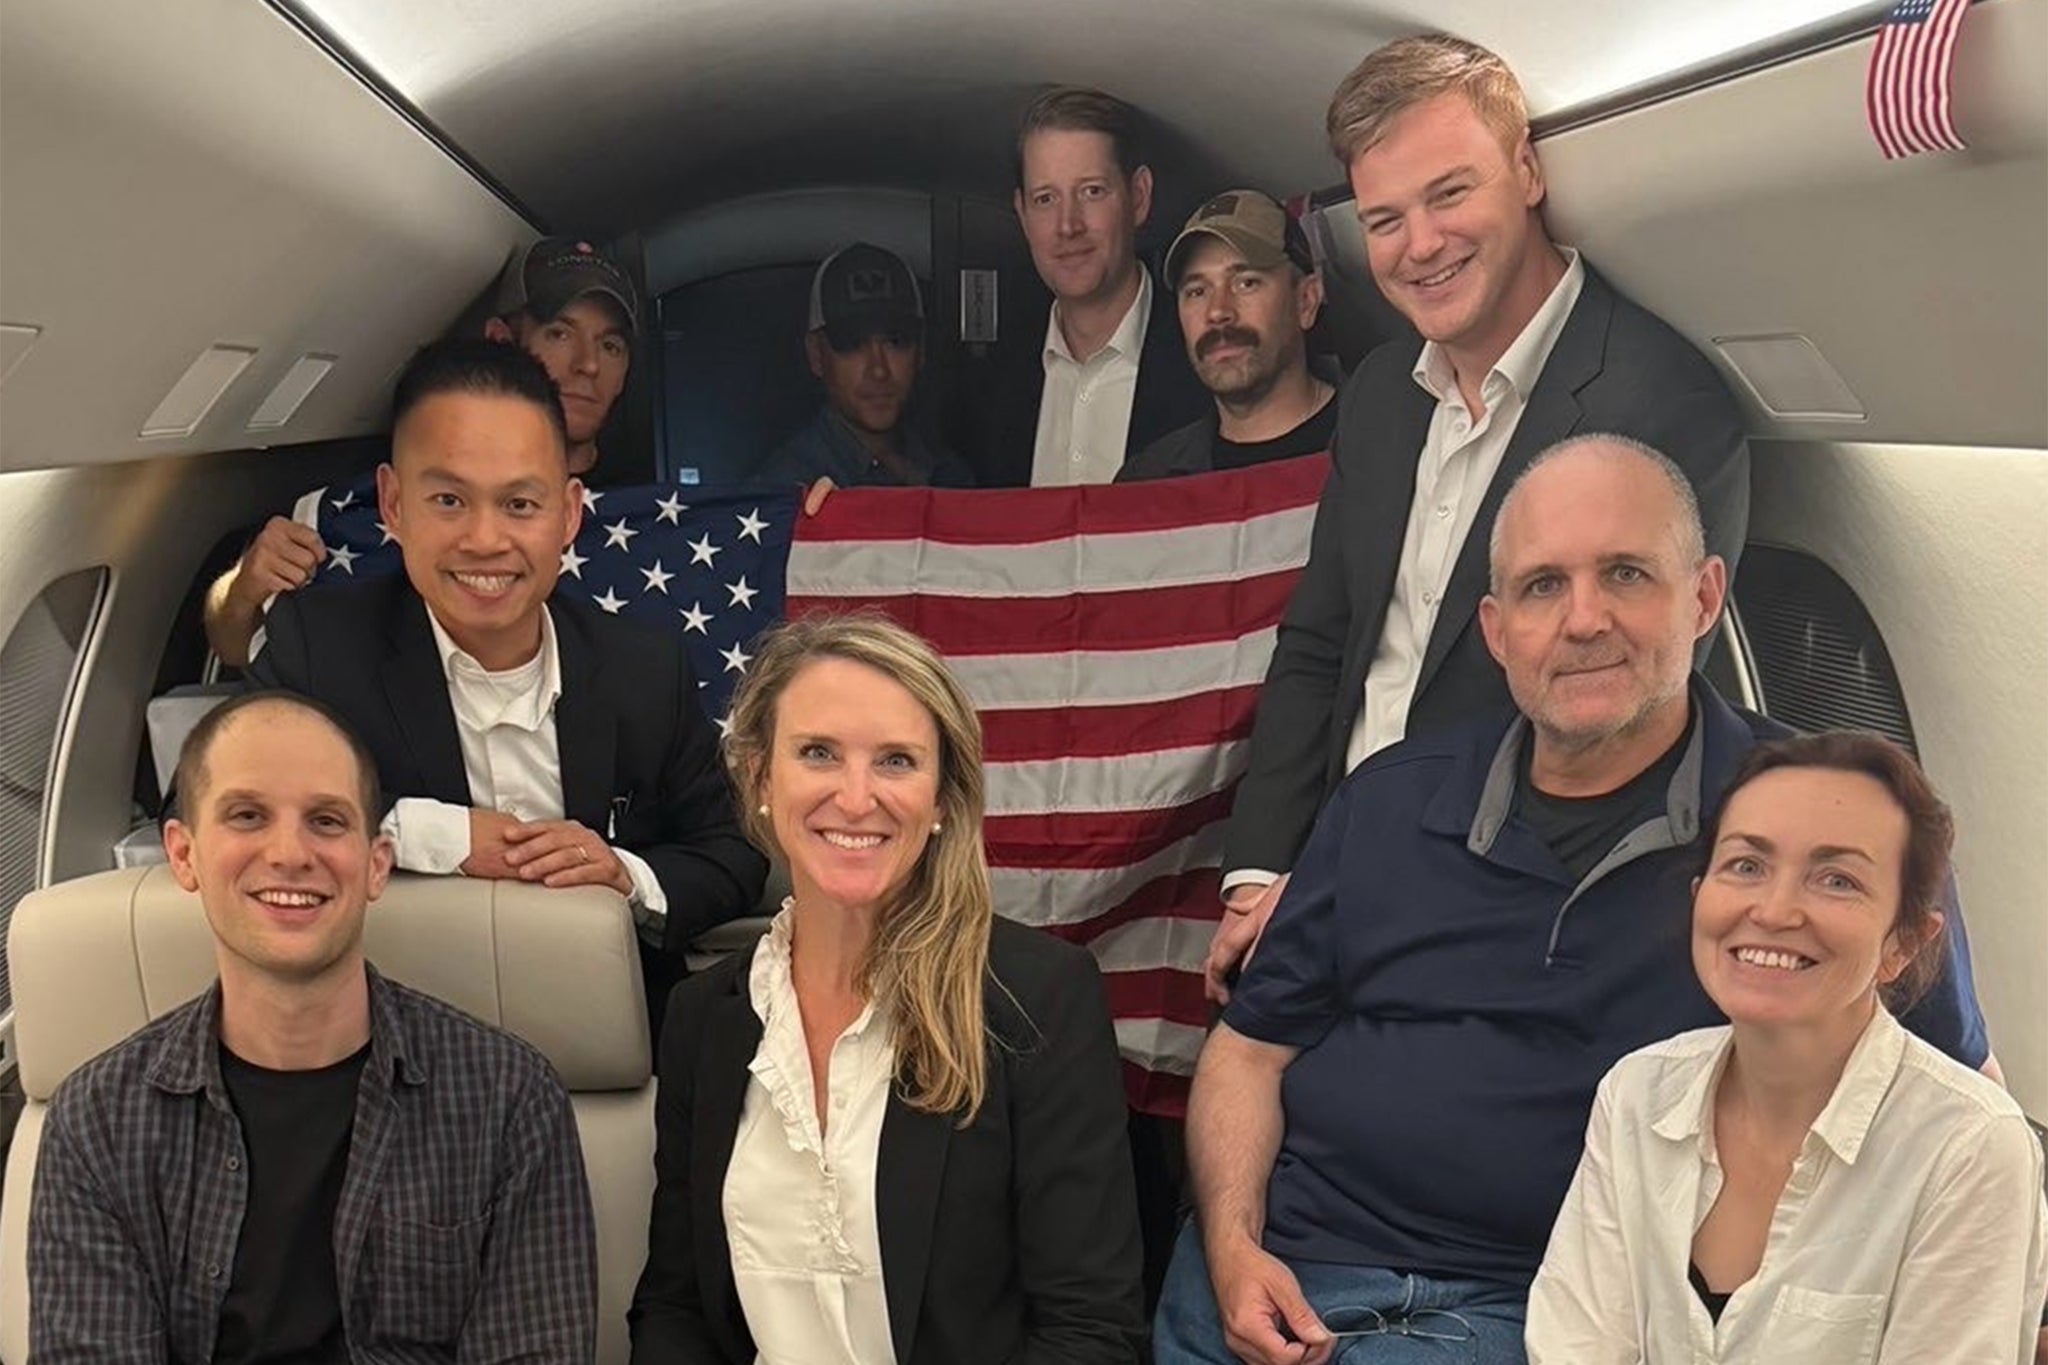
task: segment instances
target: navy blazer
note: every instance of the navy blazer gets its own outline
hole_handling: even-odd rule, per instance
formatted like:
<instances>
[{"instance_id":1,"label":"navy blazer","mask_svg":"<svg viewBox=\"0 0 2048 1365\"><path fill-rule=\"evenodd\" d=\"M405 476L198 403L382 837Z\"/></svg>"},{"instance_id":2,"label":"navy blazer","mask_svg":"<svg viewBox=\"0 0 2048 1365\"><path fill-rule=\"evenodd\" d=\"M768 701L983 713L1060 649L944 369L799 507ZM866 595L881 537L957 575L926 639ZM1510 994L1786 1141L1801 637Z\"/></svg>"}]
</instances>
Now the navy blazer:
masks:
<instances>
[{"instance_id":1,"label":"navy blazer","mask_svg":"<svg viewBox=\"0 0 2048 1365\"><path fill-rule=\"evenodd\" d=\"M754 909L766 878L766 862L739 831L733 795L719 760L716 732L701 708L680 636L610 617L589 604L556 595L547 604L554 622L563 688L554 710L565 815L645 859L662 885L668 904L662 951L678 960L686 944L706 929ZM374 753L387 798L423 797L472 806L452 704L424 604L404 574L367 582L280 595L265 616L266 643L247 671L258 686L283 688L324 701L348 720Z\"/></svg>"},{"instance_id":2,"label":"navy blazer","mask_svg":"<svg viewBox=\"0 0 2048 1365\"><path fill-rule=\"evenodd\" d=\"M1344 773L1344 759L1394 587L1416 484L1418 462L1436 404L1411 374L1422 345L1413 335L1375 348L1344 388L1332 449L1333 467L1318 508L1307 565L1287 608L1258 704L1246 775L1237 794L1226 839L1225 868L1290 868L1324 801ZM1510 703L1503 672L1485 646L1476 613L1489 581L1488 540L1498 509L1513 481L1543 449L1575 433L1616 433L1642 441L1667 454L1689 477L1699 501L1708 550L1726 560L1732 578L1747 532L1750 465L1741 413L1720 374L1678 332L1613 289L1588 265L1582 289L1535 386L1455 561L1426 649L1408 716L1407 734L1419 734L1496 710Z\"/></svg>"},{"instance_id":3,"label":"navy blazer","mask_svg":"<svg viewBox=\"0 0 2048 1365\"><path fill-rule=\"evenodd\" d=\"M912 1109L892 1090L879 1141L876 1200L883 1278L893 1345L899 1365L1136 1365L1143 1347L1139 1235L1120 1066L1103 985L1088 953L1039 931L999 919L992 924L986 1011L991 1035L987 1095L972 1124ZM656 1187L646 1266L630 1314L633 1365L751 1365L756 1353L733 1281L722 1211L724 1182L763 1025L748 996L752 951L735 955L677 987L667 1012L657 1102Z\"/></svg>"}]
</instances>

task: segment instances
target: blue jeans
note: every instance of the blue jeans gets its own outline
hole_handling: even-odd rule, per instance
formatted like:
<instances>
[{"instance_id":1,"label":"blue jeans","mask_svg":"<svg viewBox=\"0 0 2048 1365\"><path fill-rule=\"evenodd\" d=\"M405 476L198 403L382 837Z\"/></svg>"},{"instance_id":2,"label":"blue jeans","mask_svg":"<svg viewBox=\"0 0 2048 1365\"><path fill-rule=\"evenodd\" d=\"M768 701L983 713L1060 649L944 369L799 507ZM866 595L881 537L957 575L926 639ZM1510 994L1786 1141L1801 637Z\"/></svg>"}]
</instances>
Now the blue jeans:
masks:
<instances>
[{"instance_id":1,"label":"blue jeans","mask_svg":"<svg viewBox=\"0 0 2048 1365\"><path fill-rule=\"evenodd\" d=\"M1301 1261L1290 1265L1308 1302L1332 1331L1385 1327L1376 1334L1340 1338L1331 1365L1526 1365L1523 1337L1527 1292L1519 1286L1478 1279L1437 1279L1376 1268ZM1182 1228L1165 1281L1154 1330L1154 1365L1239 1365L1225 1343L1199 1232L1192 1219Z\"/></svg>"}]
</instances>

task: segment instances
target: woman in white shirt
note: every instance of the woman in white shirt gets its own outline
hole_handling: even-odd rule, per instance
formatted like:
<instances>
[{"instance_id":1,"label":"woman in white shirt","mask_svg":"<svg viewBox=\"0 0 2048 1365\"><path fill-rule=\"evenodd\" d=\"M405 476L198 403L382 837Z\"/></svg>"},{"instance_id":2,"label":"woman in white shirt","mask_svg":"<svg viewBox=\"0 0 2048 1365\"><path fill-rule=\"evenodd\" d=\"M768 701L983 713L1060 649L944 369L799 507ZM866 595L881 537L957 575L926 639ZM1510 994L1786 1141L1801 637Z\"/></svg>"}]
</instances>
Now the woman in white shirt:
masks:
<instances>
[{"instance_id":1,"label":"woman in white shirt","mask_svg":"<svg viewBox=\"0 0 2048 1365\"><path fill-rule=\"evenodd\" d=\"M655 1196L647 1262L630 1317L635 1365L948 1365L973 1360L1131 1365L1141 1351L1140 1252L1119 1060L1102 983L1088 952L995 916L983 844L980 722L967 698L925 641L875 616L804 618L765 639L732 706L726 750L753 840L786 859L794 892L759 945L681 984L672 997L660 1049Z\"/></svg>"},{"instance_id":2,"label":"woman in white shirt","mask_svg":"<svg viewBox=\"0 0 2048 1365\"><path fill-rule=\"evenodd\" d=\"M2048 1206L2042 1198L2043 1153L2017 1105L2002 1089L1901 1030L1886 1005L1900 1009L1933 968L1952 827L1948 812L1911 759L1887 740L1839 732L1779 741L1753 750L1729 787L1695 893L1692 942L1696 973L1730 1025L1681 1035L1624 1057L1601 1083L1582 1159L1531 1292L1526 1337L1532 1365L1689 1362L1924 1365L2031 1362L2048 1278Z\"/></svg>"}]
</instances>

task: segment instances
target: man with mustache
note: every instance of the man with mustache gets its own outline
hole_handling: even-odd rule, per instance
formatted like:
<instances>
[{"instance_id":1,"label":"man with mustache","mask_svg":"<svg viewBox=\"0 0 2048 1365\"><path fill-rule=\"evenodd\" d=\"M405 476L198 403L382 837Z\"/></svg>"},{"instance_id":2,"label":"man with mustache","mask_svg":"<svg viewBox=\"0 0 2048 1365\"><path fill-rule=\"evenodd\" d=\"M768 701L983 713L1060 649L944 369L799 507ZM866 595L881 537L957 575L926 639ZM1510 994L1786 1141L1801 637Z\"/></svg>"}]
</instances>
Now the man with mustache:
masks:
<instances>
[{"instance_id":1,"label":"man with mustache","mask_svg":"<svg viewBox=\"0 0 2048 1365\"><path fill-rule=\"evenodd\" d=\"M1331 148L1348 173L1371 272L1383 295L1421 334L1384 343L1364 360L1339 397L1332 472L1319 507L1308 563L1279 630L1225 844L1224 913L1204 968L1212 998L1227 999L1227 979L1259 935L1320 807L1345 773L1394 741L1503 707L1509 698L1479 630L1478 604L1487 580L1484 534L1508 486L1538 451L1576 432L1613 431L1662 449L1694 485L1710 550L1734 571L1748 519L1749 467L1742 417L1722 378L1686 339L1612 288L1577 252L1550 239L1541 212L1547 189L1518 80L1498 55L1458 38L1425 34L1379 48L1338 85L1326 115Z\"/></svg>"},{"instance_id":2,"label":"man with mustache","mask_svg":"<svg viewBox=\"0 0 2048 1365\"><path fill-rule=\"evenodd\" d=\"M483 333L489 339L515 343L542 363L557 387L567 427L569 473L588 484L599 458L597 439L623 390L639 323L639 293L620 265L586 241L548 237L516 252L499 278ZM271 516L238 559L209 587L204 604L204 629L215 652L231 667L244 667L260 646L256 639L269 601L311 583L328 553L312 524L317 511L304 498L292 516ZM330 496L372 502L376 495L373 477L366 476Z\"/></svg>"},{"instance_id":3,"label":"man with mustache","mask_svg":"<svg viewBox=\"0 0 2048 1365\"><path fill-rule=\"evenodd\" d=\"M973 473L952 452L929 441L909 418L910 401L921 365L924 316L921 291L908 265L892 252L861 241L835 251L821 263L813 279L805 351L811 370L824 388L825 401L812 421L787 439L764 463L755 478L764 485L805 484L817 496L831 488L868 485L972 487Z\"/></svg>"},{"instance_id":4,"label":"man with mustache","mask_svg":"<svg viewBox=\"0 0 2048 1365\"><path fill-rule=\"evenodd\" d=\"M1173 287L1188 356L1200 381L1215 396L1215 411L1163 437L1126 461L1116 480L1124 482L1226 470L1328 450L1335 423L1334 387L1309 371L1306 341L1323 304L1322 282L1301 229L1278 203L1256 190L1240 189L1219 194L1197 209L1167 252L1165 277Z\"/></svg>"}]
</instances>

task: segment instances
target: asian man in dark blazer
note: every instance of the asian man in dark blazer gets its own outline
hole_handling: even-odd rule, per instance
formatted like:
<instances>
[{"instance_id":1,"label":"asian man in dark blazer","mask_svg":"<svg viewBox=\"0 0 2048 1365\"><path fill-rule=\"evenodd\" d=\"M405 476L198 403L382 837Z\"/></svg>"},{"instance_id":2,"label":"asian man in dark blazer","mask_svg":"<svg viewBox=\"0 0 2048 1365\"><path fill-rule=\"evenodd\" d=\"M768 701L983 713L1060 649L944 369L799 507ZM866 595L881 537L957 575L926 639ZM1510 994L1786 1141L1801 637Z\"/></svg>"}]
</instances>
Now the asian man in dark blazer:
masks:
<instances>
[{"instance_id":1,"label":"asian man in dark blazer","mask_svg":"<svg viewBox=\"0 0 2048 1365\"><path fill-rule=\"evenodd\" d=\"M553 595L561 551L580 523L580 486L567 475L560 404L541 366L511 344L463 339L428 346L399 379L394 405L393 462L379 471L380 515L403 551L405 575L278 598L269 611L251 682L317 697L345 716L370 746L395 809L386 825L397 841L401 868L522 879L554 886L605 884L627 896L639 921L650 1008L658 1017L688 942L705 929L753 909L765 880L766 862L740 834L713 727L701 710L681 639L609 617L592 606Z\"/></svg>"}]
</instances>

